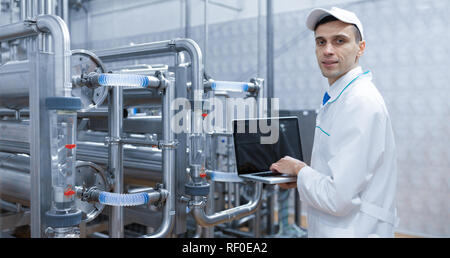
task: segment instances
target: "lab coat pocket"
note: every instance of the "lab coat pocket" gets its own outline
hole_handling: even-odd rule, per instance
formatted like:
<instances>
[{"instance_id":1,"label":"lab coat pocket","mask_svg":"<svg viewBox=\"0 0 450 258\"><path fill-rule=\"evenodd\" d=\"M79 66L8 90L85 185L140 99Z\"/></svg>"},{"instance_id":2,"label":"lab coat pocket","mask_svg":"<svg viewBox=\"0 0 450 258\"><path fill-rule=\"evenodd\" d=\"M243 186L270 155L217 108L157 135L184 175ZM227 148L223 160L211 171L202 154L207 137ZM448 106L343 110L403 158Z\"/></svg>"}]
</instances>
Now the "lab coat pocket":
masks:
<instances>
[{"instance_id":1,"label":"lab coat pocket","mask_svg":"<svg viewBox=\"0 0 450 258\"><path fill-rule=\"evenodd\" d=\"M353 227L345 228L344 228L339 225L332 225L323 222L319 219L317 222L316 234L316 237L323 238L352 238L356 237L355 232Z\"/></svg>"},{"instance_id":2,"label":"lab coat pocket","mask_svg":"<svg viewBox=\"0 0 450 258\"><path fill-rule=\"evenodd\" d=\"M326 126L322 125L322 126L318 124L319 125L316 125L315 137L317 137L317 141L316 139L314 143L314 148L316 148L316 151L318 155L319 153L321 159L326 163L331 157L330 153L329 148L330 135L323 132L327 129L325 129L321 128Z\"/></svg>"}]
</instances>

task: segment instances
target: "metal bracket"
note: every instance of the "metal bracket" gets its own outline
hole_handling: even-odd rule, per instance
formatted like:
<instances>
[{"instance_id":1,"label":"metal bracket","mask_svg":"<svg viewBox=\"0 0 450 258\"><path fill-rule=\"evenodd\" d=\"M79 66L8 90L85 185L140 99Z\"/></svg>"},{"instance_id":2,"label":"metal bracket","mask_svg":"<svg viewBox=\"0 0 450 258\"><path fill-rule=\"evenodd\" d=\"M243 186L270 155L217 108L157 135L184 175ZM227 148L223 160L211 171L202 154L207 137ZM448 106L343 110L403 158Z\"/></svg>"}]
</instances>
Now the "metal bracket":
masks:
<instances>
[{"instance_id":1,"label":"metal bracket","mask_svg":"<svg viewBox=\"0 0 450 258\"><path fill-rule=\"evenodd\" d=\"M178 147L179 143L177 140L173 140L175 141L164 142L166 141L159 141L158 144L158 148L161 149L176 149Z\"/></svg>"},{"instance_id":2,"label":"metal bracket","mask_svg":"<svg viewBox=\"0 0 450 258\"><path fill-rule=\"evenodd\" d=\"M206 206L207 204L207 198L206 196L202 196L204 197L200 199L202 200L195 201L197 200L193 200L189 201L188 205L189 207L193 207L193 206L202 208Z\"/></svg>"},{"instance_id":3,"label":"metal bracket","mask_svg":"<svg viewBox=\"0 0 450 258\"><path fill-rule=\"evenodd\" d=\"M156 77L160 80L160 83L158 89L160 92L164 92L165 89L169 86L169 82L168 81L165 77L163 72L161 71L156 71L154 75Z\"/></svg>"},{"instance_id":4,"label":"metal bracket","mask_svg":"<svg viewBox=\"0 0 450 258\"><path fill-rule=\"evenodd\" d=\"M160 193L160 197L159 200L153 203L153 206L158 207L156 208L160 208L162 207L164 202L165 202L165 199L163 197L162 190L166 190L164 188L164 184L161 184L159 183L155 185L155 189L154 189L155 191Z\"/></svg>"},{"instance_id":5,"label":"metal bracket","mask_svg":"<svg viewBox=\"0 0 450 258\"><path fill-rule=\"evenodd\" d=\"M186 196L182 195L179 197L179 201L183 203L189 203L191 200L192 199Z\"/></svg>"},{"instance_id":6,"label":"metal bracket","mask_svg":"<svg viewBox=\"0 0 450 258\"><path fill-rule=\"evenodd\" d=\"M173 39L169 41L168 46L173 49L177 48L176 47L176 40L173 40Z\"/></svg>"},{"instance_id":7,"label":"metal bracket","mask_svg":"<svg viewBox=\"0 0 450 258\"><path fill-rule=\"evenodd\" d=\"M120 144L122 143L122 139L119 137L105 137L104 143L106 146L111 145Z\"/></svg>"},{"instance_id":8,"label":"metal bracket","mask_svg":"<svg viewBox=\"0 0 450 258\"><path fill-rule=\"evenodd\" d=\"M36 25L37 21L35 18L29 18L31 19L27 19L23 21L26 25L31 26Z\"/></svg>"}]
</instances>

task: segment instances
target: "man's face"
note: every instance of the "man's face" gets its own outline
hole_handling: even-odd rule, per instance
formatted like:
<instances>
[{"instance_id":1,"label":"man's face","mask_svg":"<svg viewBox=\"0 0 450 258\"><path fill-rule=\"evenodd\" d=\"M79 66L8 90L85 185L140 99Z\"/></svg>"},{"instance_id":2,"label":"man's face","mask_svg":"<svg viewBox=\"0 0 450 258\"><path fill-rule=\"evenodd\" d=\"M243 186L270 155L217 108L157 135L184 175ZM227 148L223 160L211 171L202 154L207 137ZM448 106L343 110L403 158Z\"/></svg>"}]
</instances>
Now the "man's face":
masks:
<instances>
[{"instance_id":1,"label":"man's face","mask_svg":"<svg viewBox=\"0 0 450 258\"><path fill-rule=\"evenodd\" d=\"M359 57L363 54L365 47L365 41L356 42L355 35L356 30L352 24L345 23L341 21L332 21L318 26L315 32L316 52L316 56L321 70L324 77L327 77L330 85L350 70L357 66Z\"/></svg>"}]
</instances>

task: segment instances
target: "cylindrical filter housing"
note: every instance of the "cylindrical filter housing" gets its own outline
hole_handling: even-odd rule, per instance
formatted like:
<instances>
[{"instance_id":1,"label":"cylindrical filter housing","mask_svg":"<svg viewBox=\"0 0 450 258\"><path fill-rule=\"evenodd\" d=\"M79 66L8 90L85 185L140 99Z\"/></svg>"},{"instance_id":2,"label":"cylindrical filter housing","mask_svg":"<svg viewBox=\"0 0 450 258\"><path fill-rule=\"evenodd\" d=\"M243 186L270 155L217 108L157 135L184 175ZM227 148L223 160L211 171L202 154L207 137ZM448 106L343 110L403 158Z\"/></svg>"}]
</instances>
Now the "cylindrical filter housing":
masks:
<instances>
[{"instance_id":1,"label":"cylindrical filter housing","mask_svg":"<svg viewBox=\"0 0 450 258\"><path fill-rule=\"evenodd\" d=\"M70 97L51 97L46 99L46 104L49 114L51 143L50 144L52 185L52 202L51 209L46 213L47 225L46 233L48 237L73 237L77 235L72 233L77 231L76 227L81 221L81 211L76 208L75 200L76 196L75 186L76 144L77 111L81 109L81 99ZM68 228L70 230L60 231L64 228Z\"/></svg>"},{"instance_id":2,"label":"cylindrical filter housing","mask_svg":"<svg viewBox=\"0 0 450 258\"><path fill-rule=\"evenodd\" d=\"M76 154L75 152L76 146L74 137L76 128L77 115L76 111L58 110L50 110L51 136L52 140L51 145L52 175L53 197L53 209L60 211L67 211L72 209L75 204L75 191L74 191Z\"/></svg>"}]
</instances>

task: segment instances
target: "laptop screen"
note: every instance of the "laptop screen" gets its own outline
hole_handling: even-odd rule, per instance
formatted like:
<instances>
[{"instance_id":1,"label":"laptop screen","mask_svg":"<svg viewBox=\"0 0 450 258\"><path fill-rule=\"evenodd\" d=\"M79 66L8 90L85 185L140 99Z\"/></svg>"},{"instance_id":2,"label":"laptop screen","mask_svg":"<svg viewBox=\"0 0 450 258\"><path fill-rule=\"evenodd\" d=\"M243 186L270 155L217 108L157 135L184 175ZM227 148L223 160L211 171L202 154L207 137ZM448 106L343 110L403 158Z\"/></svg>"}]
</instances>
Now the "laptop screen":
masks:
<instances>
[{"instance_id":1,"label":"laptop screen","mask_svg":"<svg viewBox=\"0 0 450 258\"><path fill-rule=\"evenodd\" d=\"M296 159L303 160L302 150L297 117L285 117L281 118L270 118L246 120L233 120L233 132L237 171L239 175L268 171L271 165L285 156L289 156ZM267 126L260 127L260 119L264 125L270 125L275 119L279 122L278 131L278 139L275 143L269 144L261 144L261 137L267 137L276 132L261 133L267 131ZM253 125L250 121L254 121L257 120L256 129L250 125ZM243 129L245 122L245 132ZM238 126L239 122L243 124Z\"/></svg>"}]
</instances>

